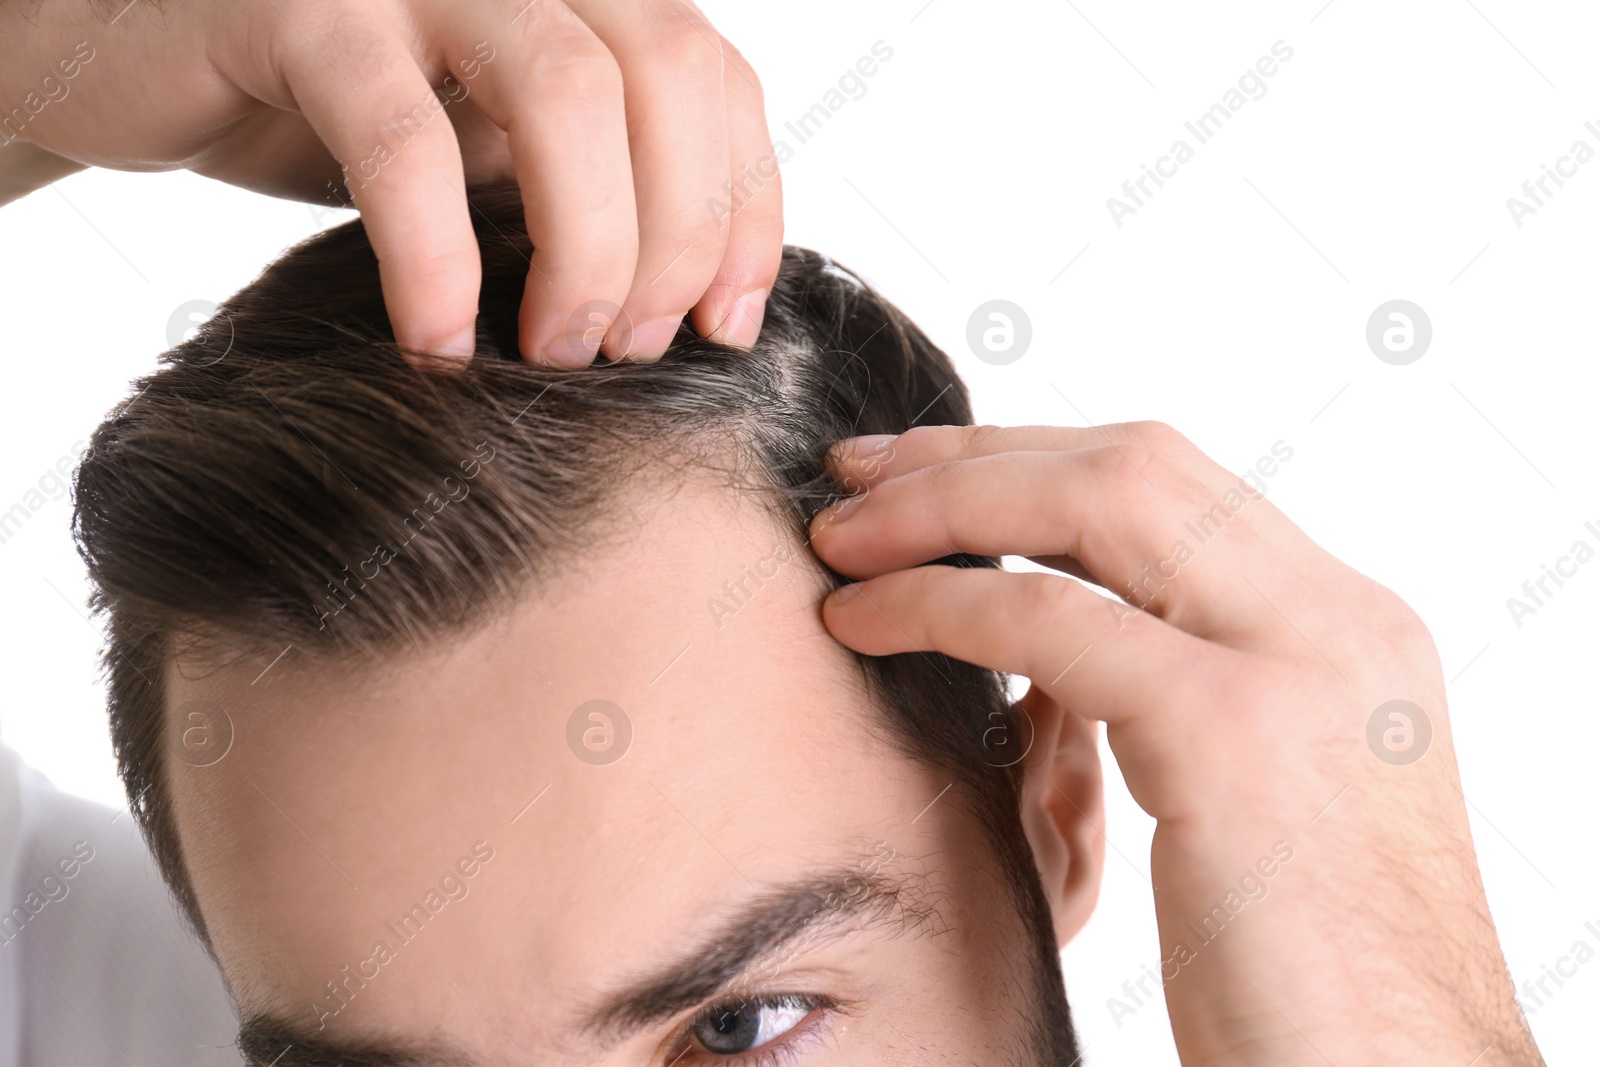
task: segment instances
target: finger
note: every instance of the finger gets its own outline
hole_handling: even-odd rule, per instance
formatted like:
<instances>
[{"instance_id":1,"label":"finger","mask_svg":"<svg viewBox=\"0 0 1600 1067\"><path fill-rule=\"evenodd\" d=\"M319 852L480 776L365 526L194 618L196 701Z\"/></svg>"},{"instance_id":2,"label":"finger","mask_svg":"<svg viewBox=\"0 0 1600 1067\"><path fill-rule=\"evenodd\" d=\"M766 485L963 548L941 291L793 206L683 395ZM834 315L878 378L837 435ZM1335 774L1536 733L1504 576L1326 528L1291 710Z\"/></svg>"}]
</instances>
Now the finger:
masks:
<instances>
[{"instance_id":1,"label":"finger","mask_svg":"<svg viewBox=\"0 0 1600 1067\"><path fill-rule=\"evenodd\" d=\"M1261 462L1276 463L1266 456L1242 477L1227 471L1170 426L1158 422L1144 421L1087 427L962 425L915 427L899 435L879 435L844 439L829 451L829 469L842 487L854 493L891 479L957 460L1024 451L1050 451L1100 447L1113 448L1132 468L1130 457L1146 450L1159 456L1163 465L1204 488L1205 502L1189 516L1198 532L1195 548L1248 502L1249 524L1261 543L1279 549L1282 557L1297 555L1294 548L1314 548L1303 532L1263 495L1264 484L1258 474L1272 474ZM1078 561L1056 554L1029 556L1036 562L1090 581L1098 581ZM1176 541L1162 545L1168 552L1148 563L1172 557Z\"/></svg>"},{"instance_id":2,"label":"finger","mask_svg":"<svg viewBox=\"0 0 1600 1067\"><path fill-rule=\"evenodd\" d=\"M473 91L477 106L506 132L533 249L518 325L524 359L566 366L587 366L601 349L601 337L627 339L630 321L621 314L638 262L638 231L621 72L609 50L585 23L559 2L532 4L510 28L483 34L470 44L458 37L458 48L478 48L477 39L492 51L492 60L484 64Z\"/></svg>"},{"instance_id":3,"label":"finger","mask_svg":"<svg viewBox=\"0 0 1600 1067\"><path fill-rule=\"evenodd\" d=\"M289 50L284 61L286 82L304 116L340 164L378 261L382 290L397 342L408 349L466 358L474 351L474 328L482 265L462 188L462 163L456 137L436 94L408 51L389 27L341 28L339 35L312 47Z\"/></svg>"},{"instance_id":4,"label":"finger","mask_svg":"<svg viewBox=\"0 0 1600 1067\"><path fill-rule=\"evenodd\" d=\"M588 2L573 5L617 57L626 93L629 143L637 201L638 264L621 311L632 324L631 339L608 335L603 351L612 358L656 359L667 349L687 313L706 292L722 261L728 236L706 208L728 179L729 137L721 38L703 15L685 0L667 4L639 6Z\"/></svg>"},{"instance_id":5,"label":"finger","mask_svg":"<svg viewBox=\"0 0 1600 1067\"><path fill-rule=\"evenodd\" d=\"M1240 564L1258 545L1246 522L1223 506L1209 513L1205 491L1137 445L1125 450L1105 447L1056 452L1011 452L942 464L883 481L817 517L812 524L812 547L832 568L852 577L867 577L914 566L955 553L1041 557L1065 556L1080 563L1098 584L1192 632L1209 635L1258 631L1262 621L1259 603L1238 597Z\"/></svg>"},{"instance_id":6,"label":"finger","mask_svg":"<svg viewBox=\"0 0 1600 1067\"><path fill-rule=\"evenodd\" d=\"M447 109L460 146L467 188L515 185L517 176L508 137L503 128L484 113L471 96L475 82L457 80L455 92L461 97ZM461 79L464 75L458 74L454 78Z\"/></svg>"},{"instance_id":7,"label":"finger","mask_svg":"<svg viewBox=\"0 0 1600 1067\"><path fill-rule=\"evenodd\" d=\"M846 488L856 489L933 465L1015 451L1057 451L1107 446L1121 451L1136 445L1160 452L1166 462L1218 493L1237 480L1212 461L1173 428L1157 422L1133 422L1090 427L961 425L915 427L901 434L850 438L836 443L829 453L829 468Z\"/></svg>"},{"instance_id":8,"label":"finger","mask_svg":"<svg viewBox=\"0 0 1600 1067\"><path fill-rule=\"evenodd\" d=\"M1167 472L1155 469L1159 461L1147 453L1127 454L1103 447L1061 451L1013 452L937 464L882 481L818 514L811 523L811 545L827 564L849 576L863 577L913 566L956 553L1041 556L1069 555L1084 562L1108 588L1117 589L1129 571L1168 541L1164 528L1181 526L1184 512L1180 504L1188 489ZM1102 531L1107 544L1100 546L1095 536Z\"/></svg>"},{"instance_id":9,"label":"finger","mask_svg":"<svg viewBox=\"0 0 1600 1067\"><path fill-rule=\"evenodd\" d=\"M1068 579L1039 573L1022 574L986 569L927 566L885 575L834 592L823 602L824 621L831 633L848 647L871 656L933 651L995 670L1026 676L1055 700L1079 714L1121 726L1145 713L1161 715L1186 697L1173 689L1172 678L1191 677L1210 668L1208 658L1223 651L1150 615L1101 596Z\"/></svg>"},{"instance_id":10,"label":"finger","mask_svg":"<svg viewBox=\"0 0 1600 1067\"><path fill-rule=\"evenodd\" d=\"M725 197L708 204L708 210L727 233L726 252L708 289L691 311L691 320L699 334L720 342L750 349L754 345L764 318L766 303L781 263L783 231L781 177L766 123L762 90L753 70L738 51L724 39L724 85L728 108L731 172Z\"/></svg>"}]
</instances>

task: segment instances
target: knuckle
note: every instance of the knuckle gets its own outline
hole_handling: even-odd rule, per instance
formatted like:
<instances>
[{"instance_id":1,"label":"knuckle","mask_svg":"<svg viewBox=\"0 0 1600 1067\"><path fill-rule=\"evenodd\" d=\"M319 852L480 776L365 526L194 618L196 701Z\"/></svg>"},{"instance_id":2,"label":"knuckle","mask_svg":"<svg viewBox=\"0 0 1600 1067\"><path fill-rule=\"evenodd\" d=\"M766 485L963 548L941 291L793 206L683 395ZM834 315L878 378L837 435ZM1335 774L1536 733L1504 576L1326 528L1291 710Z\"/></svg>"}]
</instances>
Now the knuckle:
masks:
<instances>
[{"instance_id":1,"label":"knuckle","mask_svg":"<svg viewBox=\"0 0 1600 1067\"><path fill-rule=\"evenodd\" d=\"M1036 572L1020 574L1022 592L1021 601L1025 617L1039 619L1057 619L1068 613L1076 601L1076 590L1074 583L1051 574Z\"/></svg>"},{"instance_id":2,"label":"knuckle","mask_svg":"<svg viewBox=\"0 0 1600 1067\"><path fill-rule=\"evenodd\" d=\"M895 440L897 451L901 450L919 454L942 454L948 450L940 446L948 442L954 443L959 441L959 435L964 428L954 428L946 426L923 425L913 427L900 434Z\"/></svg>"},{"instance_id":3,"label":"knuckle","mask_svg":"<svg viewBox=\"0 0 1600 1067\"><path fill-rule=\"evenodd\" d=\"M765 97L764 88L755 69L734 45L724 39L720 42L722 46L722 60L728 77L727 81L734 91L764 114L764 105Z\"/></svg>"},{"instance_id":4,"label":"knuckle","mask_svg":"<svg viewBox=\"0 0 1600 1067\"><path fill-rule=\"evenodd\" d=\"M992 424L960 426L958 437L961 452L982 454L991 450L1003 439L1003 428Z\"/></svg>"},{"instance_id":5,"label":"knuckle","mask_svg":"<svg viewBox=\"0 0 1600 1067\"><path fill-rule=\"evenodd\" d=\"M681 249L684 262L708 273L707 278L695 278L690 284L696 284L703 288L713 270L721 259L726 245L727 234L700 204L686 205L673 215L672 246L667 255L677 255ZM666 277L670 279L678 272L672 271Z\"/></svg>"},{"instance_id":6,"label":"knuckle","mask_svg":"<svg viewBox=\"0 0 1600 1067\"><path fill-rule=\"evenodd\" d=\"M926 483L926 487L933 497L940 502L941 511L947 511L952 506L960 506L966 496L964 480L966 469L959 461L933 463L924 468L920 476ZM891 483L884 483L884 487L893 487Z\"/></svg>"},{"instance_id":7,"label":"knuckle","mask_svg":"<svg viewBox=\"0 0 1600 1067\"><path fill-rule=\"evenodd\" d=\"M1158 461L1157 452L1141 444L1130 444L1117 447L1106 447L1095 449L1088 454L1089 474L1106 486L1109 492L1121 496L1144 492L1149 486L1148 473Z\"/></svg>"},{"instance_id":8,"label":"knuckle","mask_svg":"<svg viewBox=\"0 0 1600 1067\"><path fill-rule=\"evenodd\" d=\"M623 89L621 69L609 50L591 34L569 33L547 43L538 53L528 73L530 84L529 102L534 105L567 102L571 103L621 99Z\"/></svg>"},{"instance_id":9,"label":"knuckle","mask_svg":"<svg viewBox=\"0 0 1600 1067\"><path fill-rule=\"evenodd\" d=\"M1154 420L1144 420L1127 424L1125 430L1130 439L1156 451L1170 452L1191 447L1186 437L1169 424Z\"/></svg>"},{"instance_id":10,"label":"knuckle","mask_svg":"<svg viewBox=\"0 0 1600 1067\"><path fill-rule=\"evenodd\" d=\"M725 59L720 37L702 15L674 13L672 17L664 21L652 38L653 64L669 75L674 84L685 84L693 86L722 85Z\"/></svg>"},{"instance_id":11,"label":"knuckle","mask_svg":"<svg viewBox=\"0 0 1600 1067\"><path fill-rule=\"evenodd\" d=\"M1425 649L1431 653L1435 648L1431 632L1419 614L1396 593L1381 584L1367 580L1357 583L1353 604L1367 631L1380 643L1380 647L1405 658L1411 658Z\"/></svg>"},{"instance_id":12,"label":"knuckle","mask_svg":"<svg viewBox=\"0 0 1600 1067\"><path fill-rule=\"evenodd\" d=\"M767 282L775 278L782 258L782 177L774 154L769 147L761 154L738 163L735 171L713 195L712 200L737 220L730 233L729 244L745 251L743 258L759 264ZM718 219L718 230L722 229L727 220Z\"/></svg>"}]
</instances>

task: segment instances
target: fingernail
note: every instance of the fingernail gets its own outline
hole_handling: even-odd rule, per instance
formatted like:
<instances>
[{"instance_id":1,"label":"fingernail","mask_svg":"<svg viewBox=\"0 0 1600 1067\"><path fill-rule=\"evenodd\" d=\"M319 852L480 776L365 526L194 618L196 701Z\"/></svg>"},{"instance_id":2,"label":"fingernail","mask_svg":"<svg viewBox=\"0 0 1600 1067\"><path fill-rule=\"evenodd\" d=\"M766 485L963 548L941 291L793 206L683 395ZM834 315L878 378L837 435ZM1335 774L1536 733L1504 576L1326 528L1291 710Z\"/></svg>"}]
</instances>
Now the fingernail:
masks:
<instances>
[{"instance_id":1,"label":"fingernail","mask_svg":"<svg viewBox=\"0 0 1600 1067\"><path fill-rule=\"evenodd\" d=\"M864 459L881 455L886 451L888 444L896 439L900 435L894 434L862 435L853 439L852 451L855 458Z\"/></svg>"},{"instance_id":2,"label":"fingernail","mask_svg":"<svg viewBox=\"0 0 1600 1067\"><path fill-rule=\"evenodd\" d=\"M541 354L542 362L563 367L581 367L588 366L593 362L599 346L597 341L590 341L586 335L576 334L554 339L546 345Z\"/></svg>"},{"instance_id":3,"label":"fingernail","mask_svg":"<svg viewBox=\"0 0 1600 1067\"><path fill-rule=\"evenodd\" d=\"M842 522L859 507L866 497L866 493L862 493L848 497L834 507L827 517L826 522L830 524Z\"/></svg>"},{"instance_id":4,"label":"fingernail","mask_svg":"<svg viewBox=\"0 0 1600 1067\"><path fill-rule=\"evenodd\" d=\"M832 599L837 603L844 603L856 597L860 592L860 583L851 583L836 589L832 595Z\"/></svg>"},{"instance_id":5,"label":"fingernail","mask_svg":"<svg viewBox=\"0 0 1600 1067\"><path fill-rule=\"evenodd\" d=\"M451 338L432 349L435 354L447 356L470 357L475 353L476 345L476 328L474 324L466 327Z\"/></svg>"},{"instance_id":6,"label":"fingernail","mask_svg":"<svg viewBox=\"0 0 1600 1067\"><path fill-rule=\"evenodd\" d=\"M746 293L733 302L724 321L716 332L716 340L748 349L754 347L763 321L769 290L764 288Z\"/></svg>"},{"instance_id":7,"label":"fingernail","mask_svg":"<svg viewBox=\"0 0 1600 1067\"><path fill-rule=\"evenodd\" d=\"M677 334L683 319L682 314L675 316L667 316L647 321L633 329L625 357L632 360L651 361L658 359L664 354Z\"/></svg>"}]
</instances>

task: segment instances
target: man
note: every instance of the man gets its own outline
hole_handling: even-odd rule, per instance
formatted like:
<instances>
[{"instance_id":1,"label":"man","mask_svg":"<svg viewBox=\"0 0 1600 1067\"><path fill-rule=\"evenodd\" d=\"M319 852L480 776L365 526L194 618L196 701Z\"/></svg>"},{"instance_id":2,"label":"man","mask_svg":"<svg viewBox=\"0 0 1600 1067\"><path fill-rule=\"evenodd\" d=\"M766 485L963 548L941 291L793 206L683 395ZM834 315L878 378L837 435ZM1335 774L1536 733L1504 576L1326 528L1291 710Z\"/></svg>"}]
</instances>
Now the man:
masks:
<instances>
[{"instance_id":1,"label":"man","mask_svg":"<svg viewBox=\"0 0 1600 1067\"><path fill-rule=\"evenodd\" d=\"M1070 1063L1078 1058L1054 953L1088 918L1100 878L1098 718L1137 800L1159 820L1153 859L1165 989L1181 1054L1192 1063L1536 1063L1490 926L1458 792L1437 662L1425 630L1402 603L1322 553L1258 495L1163 427L973 429L950 365L908 321L850 275L812 253L787 252L754 354L680 334L664 362L561 370L517 362L517 309L528 245L511 192L474 197L485 282L474 361L451 375L395 359L373 248L354 224L302 244L224 306L233 331L182 344L96 434L77 481L76 531L107 625L113 733L134 809L179 900L218 958L245 1019L240 1046L258 1064L409 1063ZM1372 714L1399 699L1432 726L1430 757L1403 768L1375 759L1364 738ZM1024 554L1123 594L1132 607L1067 578L985 566L999 554ZM1028 675L1035 685L1017 707L985 667ZM1173 551L1193 522L1211 532L1197 550ZM1398 848L1390 813L1412 813Z\"/></svg>"},{"instance_id":2,"label":"man","mask_svg":"<svg viewBox=\"0 0 1600 1067\"><path fill-rule=\"evenodd\" d=\"M283 1023L340 1039L474 1044L474 1055L511 1060L598 987L605 974L572 970L606 954L644 968L652 949L673 975L644 992L686 989L717 1001L663 1036L662 1061L753 1048L765 1059L831 1051L874 1062L1004 1061L1001 1044L1064 1058L1064 1009L1051 998L1038 941L1046 920L1059 941L1074 931L1093 899L1094 762L1082 716L1101 718L1139 802L1159 819L1154 859L1164 990L1186 1062L1535 1062L1490 928L1458 792L1438 666L1422 625L1387 593L1327 559L1266 504L1167 429L1148 426L994 431L935 427L836 451L827 467L843 486L871 490L852 510L821 517L811 547L840 573L870 579L823 612L827 633L868 654L929 651L797 678L773 670L793 649L816 650L816 628L784 630L761 612L804 621L803 559L740 512L707 531L655 523L650 543L696 549L644 571L586 539L549 575L568 624L540 635L534 605L499 592L500 614L473 616L492 590L382 584L492 466L475 452L448 457L461 473L404 504L400 528L321 576L317 615L354 646L381 635L355 609L408 591L443 617L477 617L504 661L446 673L447 662L391 656L342 692L338 676L362 660L338 656L312 686L306 645L285 644L234 678L222 664L203 673L174 646L154 675L162 681L160 714L118 741L170 768L173 844L163 857L181 892L192 876L243 1007L282 1009ZM360 337L392 335L410 352L462 357L484 337L470 325L481 278L466 200L437 192L516 176L536 243L527 262L497 271L494 352L585 365L600 356L652 359L683 312L700 334L747 347L761 324L760 303L778 271L776 185L768 180L745 204L728 236L678 231L706 199L768 152L755 76L685 2L654 6L545 2L485 10L407 0L388 4L0 5L0 203L84 166L185 167L269 192L325 200L330 193L363 209L386 306L365 316ZM576 706L566 751L595 772L651 775L589 822L575 768L535 762L550 738L493 729L533 727L507 678L515 657L536 675L527 637L581 675L595 645L654 653L628 619L602 609L652 592L660 620L680 593L666 580L710 572L753 538L762 544L715 575L702 607L717 633L770 622L703 666L699 684L726 666L717 694L660 694L681 683L674 674L704 652L687 635L643 682L629 675ZM533 897L554 884L511 867L512 901L484 892L506 855L485 833L440 852L425 878L397 889L444 830L440 804L466 827L512 776L529 780L506 831L538 818L569 828L568 858L546 857L557 870L624 870L623 885L655 892L618 911L615 882L567 887L557 909ZM698 971L647 930L700 930L702 948L731 943L685 915L684 887L663 879L663 852L681 853L722 873L688 891L726 923L741 886L760 917L769 887L834 846L811 887L787 879L788 919L766 929L799 933L715 992L730 957L703 953ZM1060 578L904 568L955 549L1026 554L1094 579L1142 611ZM1369 723L1432 724L1432 749L1408 767L1375 761L1363 738ZM929 717L895 697L924 692L893 671L939 672L967 731L915 733ZM173 610L167 598L233 604L213 575L123 592L119 610ZM742 797L789 789L754 822L696 783L717 758L749 779ZM997 705L994 686L932 650L1030 675L1036 683L1019 716ZM274 812L262 857L250 853L253 816L235 793L204 791L241 778ZM535 472L578 500L592 480L554 460L571 437L551 437ZM271 633L304 605L238 598L232 620ZM614 478L607 517L661 512L647 482ZM355 895L339 899L274 837L290 828ZM268 520L314 544L318 524L288 506L234 525L224 547ZM479 697L476 741L484 766L439 729ZM678 499L718 516L743 496L672 480ZM894 423L836 433L963 420L961 408L906 406ZM573 559L593 560L597 574L635 576L622 588L581 590ZM1011 776L1014 820L972 818L1005 797L984 768ZM184 545L183 523L123 530L129 538L173 536L152 561ZM549 970L527 997L528 963L516 950L535 941ZM420 932L459 919L458 959ZM553 1058L633 1057L639 1040ZM251 870L288 905L224 879ZM193 684L215 684L229 706L207 697L165 702ZM429 720L413 705L430 693L457 714ZM239 440L177 431L171 449ZM594 841L622 826L625 865ZM1174 552L1199 518L1209 534L1196 552ZM244 745L293 719L304 728L271 744ZM373 943L340 955L383 906ZM757 714L790 734L745 738ZM158 799L134 781L134 800L147 823ZM402 804L379 800L381 780L405 783ZM822 739L824 759L793 760L801 744ZM690 271L661 274L687 240ZM318 456L317 486L347 473ZM265 1056L273 1026L258 1025L251 1053ZM420 632L438 637L441 623L411 610ZM391 416L380 393L349 401ZM525 288L520 322L505 323L512 297ZM362 708L389 730L356 730ZM821 467L796 461L788 485ZM1014 862L1019 833L1033 870ZM341 829L340 817L357 812L361 826Z\"/></svg>"}]
</instances>

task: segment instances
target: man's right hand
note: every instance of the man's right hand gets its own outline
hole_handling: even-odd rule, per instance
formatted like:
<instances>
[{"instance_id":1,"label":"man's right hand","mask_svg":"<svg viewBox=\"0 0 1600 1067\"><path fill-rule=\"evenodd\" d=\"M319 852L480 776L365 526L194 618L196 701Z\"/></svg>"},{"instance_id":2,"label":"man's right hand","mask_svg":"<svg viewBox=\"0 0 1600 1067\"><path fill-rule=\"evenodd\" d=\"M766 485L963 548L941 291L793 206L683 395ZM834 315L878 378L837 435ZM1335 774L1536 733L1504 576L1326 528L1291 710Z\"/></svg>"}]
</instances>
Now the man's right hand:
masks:
<instances>
[{"instance_id":1,"label":"man's right hand","mask_svg":"<svg viewBox=\"0 0 1600 1067\"><path fill-rule=\"evenodd\" d=\"M417 351L469 355L482 270L463 188L517 181L535 247L519 324L524 358L577 366L592 361L603 329L606 357L659 358L686 312L700 334L747 347L753 343L782 252L781 191L756 74L689 0L650 5L605 0L233 0L226 3L65 0L0 3L0 194L12 199L84 164L129 170L186 169L261 192L331 205L350 194L378 252L385 299L398 342Z\"/></svg>"}]
</instances>

